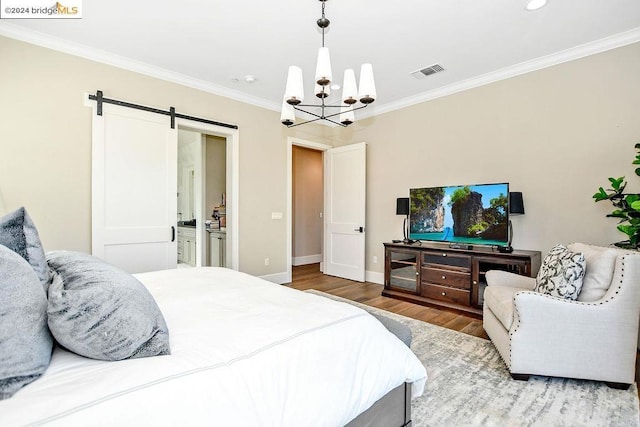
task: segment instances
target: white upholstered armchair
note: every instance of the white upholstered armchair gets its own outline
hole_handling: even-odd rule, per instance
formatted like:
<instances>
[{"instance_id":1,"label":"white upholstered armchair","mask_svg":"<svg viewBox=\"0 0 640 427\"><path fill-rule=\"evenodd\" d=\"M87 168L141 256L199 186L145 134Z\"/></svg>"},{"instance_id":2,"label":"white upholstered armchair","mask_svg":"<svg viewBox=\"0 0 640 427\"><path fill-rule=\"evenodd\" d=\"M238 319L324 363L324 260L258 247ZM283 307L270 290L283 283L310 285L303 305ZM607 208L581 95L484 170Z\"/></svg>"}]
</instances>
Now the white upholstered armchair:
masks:
<instances>
[{"instance_id":1,"label":"white upholstered armchair","mask_svg":"<svg viewBox=\"0 0 640 427\"><path fill-rule=\"evenodd\" d=\"M505 362L513 378L526 380L531 375L539 375L605 381L612 388L626 388L634 382L640 310L640 254L608 248L579 244L568 245L571 251L584 253L586 261L586 270L581 293L576 301L558 298L533 291L537 279L500 271L488 271L486 277L488 285L484 292L483 326Z\"/></svg>"}]
</instances>

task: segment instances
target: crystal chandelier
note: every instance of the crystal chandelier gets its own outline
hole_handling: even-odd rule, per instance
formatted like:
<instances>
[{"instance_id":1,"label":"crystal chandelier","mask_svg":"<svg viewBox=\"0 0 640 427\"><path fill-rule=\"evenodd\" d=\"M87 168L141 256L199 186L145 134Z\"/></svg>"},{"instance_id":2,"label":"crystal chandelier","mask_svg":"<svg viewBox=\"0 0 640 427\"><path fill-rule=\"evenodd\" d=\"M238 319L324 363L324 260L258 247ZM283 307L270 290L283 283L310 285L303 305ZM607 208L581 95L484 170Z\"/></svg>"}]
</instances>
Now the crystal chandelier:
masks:
<instances>
[{"instance_id":1,"label":"crystal chandelier","mask_svg":"<svg viewBox=\"0 0 640 427\"><path fill-rule=\"evenodd\" d=\"M331 22L325 17L325 6L326 0L319 0L322 4L322 17L316 21L322 32L322 45L318 52L315 80L315 96L320 99L320 104L303 104L304 98L304 92L302 74L302 69L297 66L289 66L284 98L282 106L281 121L284 126L291 127L322 120L345 127L353 123L355 119L354 111L364 108L376 100L376 91L372 67L368 62L361 66L360 81L361 86L357 87L354 69L346 69L344 73L342 98L339 104L333 105L326 103L326 99L330 94L330 87L332 80L332 75L329 51L325 44L325 30ZM316 118L295 124L295 110L311 115ZM359 101L361 105L355 105Z\"/></svg>"}]
</instances>

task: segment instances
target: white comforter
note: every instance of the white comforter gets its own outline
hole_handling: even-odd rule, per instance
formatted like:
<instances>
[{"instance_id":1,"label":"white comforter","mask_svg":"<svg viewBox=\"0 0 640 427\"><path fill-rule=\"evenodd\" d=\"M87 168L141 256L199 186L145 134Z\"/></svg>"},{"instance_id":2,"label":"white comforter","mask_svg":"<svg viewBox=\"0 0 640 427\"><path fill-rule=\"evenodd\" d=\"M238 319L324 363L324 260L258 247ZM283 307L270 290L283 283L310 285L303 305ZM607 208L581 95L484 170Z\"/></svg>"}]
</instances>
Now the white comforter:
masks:
<instances>
[{"instance_id":1,"label":"white comforter","mask_svg":"<svg viewBox=\"0 0 640 427\"><path fill-rule=\"evenodd\" d=\"M0 426L47 423L69 426L116 425L300 426L340 426L347 423L389 391L405 381L413 383L412 393L414 397L422 394L426 378L425 368L408 348L372 317L359 308L271 283L248 275L221 268L198 268L147 273L136 275L151 291L163 313L170 333L172 355L115 362L91 360L58 348L45 375L7 400L0 401Z\"/></svg>"}]
</instances>

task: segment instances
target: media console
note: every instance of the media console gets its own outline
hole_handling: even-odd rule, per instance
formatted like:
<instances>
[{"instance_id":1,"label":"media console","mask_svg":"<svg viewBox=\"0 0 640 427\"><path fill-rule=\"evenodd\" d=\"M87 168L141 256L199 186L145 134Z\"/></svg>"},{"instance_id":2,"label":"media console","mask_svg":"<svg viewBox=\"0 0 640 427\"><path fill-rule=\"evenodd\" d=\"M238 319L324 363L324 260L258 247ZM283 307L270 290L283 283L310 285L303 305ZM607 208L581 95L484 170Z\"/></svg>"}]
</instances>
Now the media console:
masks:
<instances>
[{"instance_id":1,"label":"media console","mask_svg":"<svg viewBox=\"0 0 640 427\"><path fill-rule=\"evenodd\" d=\"M501 270L532 277L537 274L541 261L541 251L515 250L509 253L498 252L490 247L474 246L472 250L450 247L445 244L422 242L422 244L385 243L385 274L383 296L405 300L410 302L454 310L482 318L483 293L486 286L485 273L490 270Z\"/></svg>"}]
</instances>

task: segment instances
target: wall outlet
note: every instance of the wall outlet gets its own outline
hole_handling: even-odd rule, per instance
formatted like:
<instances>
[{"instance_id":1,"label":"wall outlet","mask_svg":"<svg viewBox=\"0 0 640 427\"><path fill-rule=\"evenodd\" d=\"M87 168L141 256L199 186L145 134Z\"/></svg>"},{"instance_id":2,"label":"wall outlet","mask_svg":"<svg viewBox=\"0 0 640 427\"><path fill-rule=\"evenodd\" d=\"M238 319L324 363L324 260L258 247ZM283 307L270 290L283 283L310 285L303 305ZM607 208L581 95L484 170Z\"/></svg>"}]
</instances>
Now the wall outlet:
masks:
<instances>
[{"instance_id":1,"label":"wall outlet","mask_svg":"<svg viewBox=\"0 0 640 427\"><path fill-rule=\"evenodd\" d=\"M378 260L377 256L373 256L373 262L375 265L378 261Z\"/></svg>"},{"instance_id":2,"label":"wall outlet","mask_svg":"<svg viewBox=\"0 0 640 427\"><path fill-rule=\"evenodd\" d=\"M270 260L269 258L265 258L264 260L264 264L265 266L269 266L270 264Z\"/></svg>"}]
</instances>

